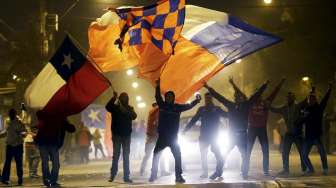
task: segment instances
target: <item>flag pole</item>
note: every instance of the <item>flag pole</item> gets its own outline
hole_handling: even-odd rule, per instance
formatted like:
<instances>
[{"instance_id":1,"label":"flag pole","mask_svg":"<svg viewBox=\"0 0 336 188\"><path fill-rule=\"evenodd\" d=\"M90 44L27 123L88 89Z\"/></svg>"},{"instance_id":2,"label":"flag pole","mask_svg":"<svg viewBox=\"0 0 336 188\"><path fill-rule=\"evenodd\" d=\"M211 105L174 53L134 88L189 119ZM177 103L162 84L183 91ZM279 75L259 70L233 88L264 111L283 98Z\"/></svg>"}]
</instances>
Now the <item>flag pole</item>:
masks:
<instances>
[{"instance_id":1,"label":"flag pole","mask_svg":"<svg viewBox=\"0 0 336 188\"><path fill-rule=\"evenodd\" d=\"M90 62L92 62L96 68L97 68L99 72L103 73L102 69L97 64L94 60L86 51L81 45L78 40L71 35L71 33L66 30L65 32L71 39L76 45L77 46L79 47L80 51L85 52L87 53L84 53L88 55L87 56ZM113 92L115 92L115 90L110 80L104 76L103 76L109 84Z\"/></svg>"}]
</instances>

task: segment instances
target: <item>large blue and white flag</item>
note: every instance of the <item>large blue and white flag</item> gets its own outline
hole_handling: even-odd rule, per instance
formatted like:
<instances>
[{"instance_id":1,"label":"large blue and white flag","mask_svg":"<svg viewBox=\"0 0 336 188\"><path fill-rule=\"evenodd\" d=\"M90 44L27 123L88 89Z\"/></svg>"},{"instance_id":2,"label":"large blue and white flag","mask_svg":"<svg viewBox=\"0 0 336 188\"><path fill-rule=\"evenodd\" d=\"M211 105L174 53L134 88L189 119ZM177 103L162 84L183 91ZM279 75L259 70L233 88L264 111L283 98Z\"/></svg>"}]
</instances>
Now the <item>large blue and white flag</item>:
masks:
<instances>
[{"instance_id":1,"label":"large blue and white flag","mask_svg":"<svg viewBox=\"0 0 336 188\"><path fill-rule=\"evenodd\" d=\"M104 106L103 105L91 104L81 113L81 119L85 126L89 128L94 128L105 129L106 123L106 117L107 111L106 111Z\"/></svg>"}]
</instances>

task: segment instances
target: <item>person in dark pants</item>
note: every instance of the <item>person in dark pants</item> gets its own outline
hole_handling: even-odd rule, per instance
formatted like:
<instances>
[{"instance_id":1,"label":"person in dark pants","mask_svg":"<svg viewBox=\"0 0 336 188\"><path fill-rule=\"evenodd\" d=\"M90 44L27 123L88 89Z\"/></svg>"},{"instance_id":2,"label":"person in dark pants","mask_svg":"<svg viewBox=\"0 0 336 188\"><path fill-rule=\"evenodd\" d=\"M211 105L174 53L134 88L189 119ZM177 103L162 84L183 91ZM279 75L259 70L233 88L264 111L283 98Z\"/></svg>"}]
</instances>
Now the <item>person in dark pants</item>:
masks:
<instances>
[{"instance_id":1,"label":"person in dark pants","mask_svg":"<svg viewBox=\"0 0 336 188\"><path fill-rule=\"evenodd\" d=\"M28 161L29 173L29 177L32 178L39 178L38 174L37 174L40 161L40 155L39 150L36 144L33 139L36 134L36 130L37 131L35 127L31 127L28 129L28 133L25 139L25 148L26 160Z\"/></svg>"},{"instance_id":2,"label":"person in dark pants","mask_svg":"<svg viewBox=\"0 0 336 188\"><path fill-rule=\"evenodd\" d=\"M133 107L129 105L129 98L127 93L122 93L120 94L118 103L116 105L117 95L118 95L115 91L113 96L106 106L106 110L112 114L112 122L111 127L112 133L113 151L113 155L111 171L109 182L113 182L117 174L118 168L118 163L120 155L121 148L122 148L123 154L124 181L124 182L128 183L132 183L132 181L129 176L130 176L129 162L130 148L132 128L132 121L136 119L137 115L135 112Z\"/></svg>"},{"instance_id":3,"label":"person in dark pants","mask_svg":"<svg viewBox=\"0 0 336 188\"><path fill-rule=\"evenodd\" d=\"M1 182L6 185L9 185L10 172L11 168L11 162L14 157L16 164L16 168L18 180L18 185L22 187L23 181L23 139L27 133L27 131L24 126L17 118L17 113L15 109L10 109L8 114L10 119L7 131L6 150L6 157L3 169Z\"/></svg>"},{"instance_id":4,"label":"person in dark pants","mask_svg":"<svg viewBox=\"0 0 336 188\"><path fill-rule=\"evenodd\" d=\"M262 92L266 89L267 83L263 84L250 98L247 98L245 94L240 90L234 82L232 77L228 80L233 87L235 91L234 96L235 100L234 102L227 99L221 95L212 88L205 84L205 88L207 88L212 96L224 105L228 110L227 114L229 121L229 131L231 140L228 152L225 156L227 157L229 153L233 150L235 146L237 146L241 155L242 162L241 169L241 174L244 179L247 179L247 134L248 114L251 103L258 97L260 96Z\"/></svg>"},{"instance_id":5,"label":"person in dark pants","mask_svg":"<svg viewBox=\"0 0 336 188\"><path fill-rule=\"evenodd\" d=\"M145 149L145 153L140 166L140 175L142 176L144 175L148 160L149 160L153 153L154 148L157 140L158 138L158 130L157 132L158 127L159 109L156 102L152 104L152 108L150 111L148 115L147 123L146 136ZM166 170L165 163L165 158L161 158L160 161L160 166L161 176L167 176L171 174Z\"/></svg>"},{"instance_id":6,"label":"person in dark pants","mask_svg":"<svg viewBox=\"0 0 336 188\"><path fill-rule=\"evenodd\" d=\"M81 129L78 134L78 142L80 154L80 160L81 164L88 164L90 160L89 158L90 148L91 144L92 136L88 128L83 125L82 123Z\"/></svg>"},{"instance_id":7,"label":"person in dark pants","mask_svg":"<svg viewBox=\"0 0 336 188\"><path fill-rule=\"evenodd\" d=\"M328 174L328 168L327 155L323 144L321 140L321 137L323 133L322 128L323 117L324 111L327 105L331 92L332 84L329 84L329 88L327 92L319 104L315 93L314 89L308 97L308 103L307 107L303 110L304 115L305 133L304 146L303 153L304 161L308 169L306 172L307 175L313 174L315 171L309 158L309 154L311 150L312 146L316 145L322 162L323 174L326 175Z\"/></svg>"},{"instance_id":8,"label":"person in dark pants","mask_svg":"<svg viewBox=\"0 0 336 188\"><path fill-rule=\"evenodd\" d=\"M185 133L194 126L196 122L200 119L201 120L201 124L199 142L201 155L202 167L203 172L201 178L208 178L208 170L207 157L209 145L211 148L211 150L214 154L217 162L216 165L216 171L209 178L213 180L217 178L222 176L224 163L222 155L219 146L217 142L218 135L220 122L220 117L227 117L227 113L219 107L214 105L211 94L207 92L204 97L205 99L205 105L199 108L195 116L191 120L185 128L183 133Z\"/></svg>"},{"instance_id":9,"label":"person in dark pants","mask_svg":"<svg viewBox=\"0 0 336 188\"><path fill-rule=\"evenodd\" d=\"M175 172L176 182L180 183L184 183L185 181L182 175L182 170L181 153L179 145L177 141L178 137L180 114L184 111L186 111L192 108L199 103L201 99L200 95L197 95L195 100L190 104L175 104L175 95L173 91L169 91L165 93L165 99L164 101L161 95L160 84L160 80L157 80L156 93L155 95L156 101L159 107L159 114L158 135L158 139L155 146L153 159L151 173L149 180L151 182L155 181L157 178L158 165L161 153L166 147L170 147L170 148L175 160Z\"/></svg>"},{"instance_id":10,"label":"person in dark pants","mask_svg":"<svg viewBox=\"0 0 336 188\"><path fill-rule=\"evenodd\" d=\"M277 175L283 175L287 176L289 173L289 156L292 144L294 143L298 150L300 156L301 162L301 168L304 173L306 169L303 159L302 149L303 141L303 128L301 120L301 111L306 103L306 100L299 103L295 103L295 93L289 92L287 96L287 104L280 107L270 107L270 111L274 113L281 114L285 121L286 127L286 132L284 136L282 152L283 170Z\"/></svg>"},{"instance_id":11,"label":"person in dark pants","mask_svg":"<svg viewBox=\"0 0 336 188\"><path fill-rule=\"evenodd\" d=\"M60 164L59 157L59 149L63 146L65 134L67 132L74 133L76 129L74 125L70 124L66 119L54 117L46 114L42 111L38 111L36 114L39 120L38 127L38 131L35 140L39 148L41 158L42 162L42 168L43 182L45 186L50 187L57 187L61 185L57 182L58 180ZM49 165L50 160L52 164L52 168L50 172Z\"/></svg>"},{"instance_id":12,"label":"person in dark pants","mask_svg":"<svg viewBox=\"0 0 336 188\"><path fill-rule=\"evenodd\" d=\"M327 154L332 154L330 144L331 144L330 133L331 126L333 121L335 121L336 119L332 114L333 113L326 113L324 114L323 127L323 142L325 146Z\"/></svg>"},{"instance_id":13,"label":"person in dark pants","mask_svg":"<svg viewBox=\"0 0 336 188\"><path fill-rule=\"evenodd\" d=\"M256 139L258 137L261 147L263 155L263 168L264 174L265 176L269 176L269 148L267 132L267 124L268 114L270 106L277 95L277 94L285 80L286 79L282 79L282 80L273 91L266 99L262 99L261 95L257 98L255 100L252 104L249 111L248 122L248 146L247 151L248 163L248 167L253 146Z\"/></svg>"}]
</instances>

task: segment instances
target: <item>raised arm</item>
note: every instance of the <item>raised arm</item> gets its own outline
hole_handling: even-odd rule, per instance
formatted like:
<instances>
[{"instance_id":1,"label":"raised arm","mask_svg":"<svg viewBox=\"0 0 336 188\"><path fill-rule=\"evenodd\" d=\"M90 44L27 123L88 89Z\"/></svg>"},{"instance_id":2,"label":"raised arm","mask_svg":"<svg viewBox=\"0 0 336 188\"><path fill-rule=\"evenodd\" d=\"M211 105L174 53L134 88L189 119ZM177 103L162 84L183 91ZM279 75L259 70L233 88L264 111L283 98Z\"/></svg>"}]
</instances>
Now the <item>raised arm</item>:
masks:
<instances>
[{"instance_id":1,"label":"raised arm","mask_svg":"<svg viewBox=\"0 0 336 188\"><path fill-rule=\"evenodd\" d=\"M260 97L267 87L267 86L269 83L269 81L267 81L262 85L260 86L254 94L250 97L249 102L252 102L256 99Z\"/></svg>"},{"instance_id":2,"label":"raised arm","mask_svg":"<svg viewBox=\"0 0 336 188\"><path fill-rule=\"evenodd\" d=\"M227 99L223 96L221 95L212 88L206 84L204 86L214 98L220 102L225 106L230 106L235 104L231 101Z\"/></svg>"},{"instance_id":3,"label":"raised arm","mask_svg":"<svg viewBox=\"0 0 336 188\"><path fill-rule=\"evenodd\" d=\"M105 107L107 111L112 112L115 107L116 107L115 102L117 98L117 95L119 95L115 92L113 92L114 95L113 96L110 100Z\"/></svg>"},{"instance_id":4,"label":"raised arm","mask_svg":"<svg viewBox=\"0 0 336 188\"><path fill-rule=\"evenodd\" d=\"M320 106L322 109L323 110L326 108L328 101L330 97L331 92L332 84L329 84L329 87L327 92L321 101Z\"/></svg>"},{"instance_id":5,"label":"raised arm","mask_svg":"<svg viewBox=\"0 0 336 188\"><path fill-rule=\"evenodd\" d=\"M183 131L184 133L191 129L200 118L201 112L201 108L199 108L197 112L190 121Z\"/></svg>"},{"instance_id":6,"label":"raised arm","mask_svg":"<svg viewBox=\"0 0 336 188\"><path fill-rule=\"evenodd\" d=\"M158 105L160 107L164 105L164 103L163 99L161 95L160 80L157 80L156 83L155 98Z\"/></svg>"},{"instance_id":7,"label":"raised arm","mask_svg":"<svg viewBox=\"0 0 336 188\"><path fill-rule=\"evenodd\" d=\"M201 100L201 99L200 95L197 95L195 100L193 101L189 104L176 104L177 110L177 111L182 112L186 111L191 109L198 104Z\"/></svg>"},{"instance_id":8,"label":"raised arm","mask_svg":"<svg viewBox=\"0 0 336 188\"><path fill-rule=\"evenodd\" d=\"M277 95L280 89L285 81L285 79L282 79L280 82L273 91L270 95L266 100L270 102L271 104Z\"/></svg>"},{"instance_id":9,"label":"raised arm","mask_svg":"<svg viewBox=\"0 0 336 188\"><path fill-rule=\"evenodd\" d=\"M245 98L247 98L247 97L240 89L235 83L232 77L229 79L229 82L232 86L234 88L235 92L240 94L241 95Z\"/></svg>"}]
</instances>

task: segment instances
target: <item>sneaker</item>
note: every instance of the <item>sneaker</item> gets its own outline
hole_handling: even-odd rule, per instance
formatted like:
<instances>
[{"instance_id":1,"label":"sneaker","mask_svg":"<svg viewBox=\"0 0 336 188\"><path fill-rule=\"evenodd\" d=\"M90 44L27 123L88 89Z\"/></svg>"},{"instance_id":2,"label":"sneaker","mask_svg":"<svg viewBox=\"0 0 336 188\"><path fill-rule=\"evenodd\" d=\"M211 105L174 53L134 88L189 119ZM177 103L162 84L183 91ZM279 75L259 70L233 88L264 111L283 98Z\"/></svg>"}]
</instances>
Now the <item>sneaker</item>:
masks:
<instances>
[{"instance_id":1,"label":"sneaker","mask_svg":"<svg viewBox=\"0 0 336 188\"><path fill-rule=\"evenodd\" d=\"M129 178L124 178L124 182L127 183L131 184L132 183L134 182Z\"/></svg>"},{"instance_id":2,"label":"sneaker","mask_svg":"<svg viewBox=\"0 0 336 188\"><path fill-rule=\"evenodd\" d=\"M108 182L113 182L115 177L111 176L108 180Z\"/></svg>"},{"instance_id":3,"label":"sneaker","mask_svg":"<svg viewBox=\"0 0 336 188\"><path fill-rule=\"evenodd\" d=\"M155 176L151 175L149 179L149 182L154 182L157 178L157 176Z\"/></svg>"},{"instance_id":4,"label":"sneaker","mask_svg":"<svg viewBox=\"0 0 336 188\"><path fill-rule=\"evenodd\" d=\"M9 185L9 181L2 180L1 182L2 184Z\"/></svg>"},{"instance_id":5,"label":"sneaker","mask_svg":"<svg viewBox=\"0 0 336 188\"><path fill-rule=\"evenodd\" d=\"M216 172L214 173L209 177L211 180L215 180L216 178L221 177L221 173Z\"/></svg>"},{"instance_id":6,"label":"sneaker","mask_svg":"<svg viewBox=\"0 0 336 188\"><path fill-rule=\"evenodd\" d=\"M23 181L22 178L18 179L18 186L22 186L23 182Z\"/></svg>"},{"instance_id":7,"label":"sneaker","mask_svg":"<svg viewBox=\"0 0 336 188\"><path fill-rule=\"evenodd\" d=\"M61 184L60 184L56 182L54 183L52 183L51 186L54 187L61 187Z\"/></svg>"},{"instance_id":8,"label":"sneaker","mask_svg":"<svg viewBox=\"0 0 336 188\"><path fill-rule=\"evenodd\" d=\"M185 183L186 182L184 178L183 179L182 175L178 176L177 176L175 180L176 183Z\"/></svg>"},{"instance_id":9,"label":"sneaker","mask_svg":"<svg viewBox=\"0 0 336 188\"><path fill-rule=\"evenodd\" d=\"M279 175L277 176L288 176L289 175L289 171L285 170L283 170L277 174Z\"/></svg>"},{"instance_id":10,"label":"sneaker","mask_svg":"<svg viewBox=\"0 0 336 188\"><path fill-rule=\"evenodd\" d=\"M328 169L323 169L322 175L323 174L325 176L329 175L328 174Z\"/></svg>"},{"instance_id":11,"label":"sneaker","mask_svg":"<svg viewBox=\"0 0 336 188\"><path fill-rule=\"evenodd\" d=\"M304 172L305 177L306 176L309 176L314 174L314 171L310 170L308 170Z\"/></svg>"},{"instance_id":12,"label":"sneaker","mask_svg":"<svg viewBox=\"0 0 336 188\"><path fill-rule=\"evenodd\" d=\"M202 173L204 174L201 174L200 178L203 179L208 178L208 174L206 173Z\"/></svg>"}]
</instances>

